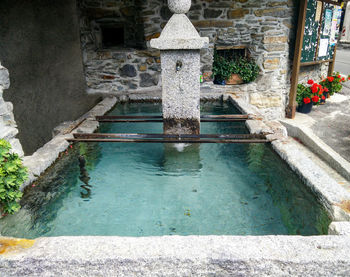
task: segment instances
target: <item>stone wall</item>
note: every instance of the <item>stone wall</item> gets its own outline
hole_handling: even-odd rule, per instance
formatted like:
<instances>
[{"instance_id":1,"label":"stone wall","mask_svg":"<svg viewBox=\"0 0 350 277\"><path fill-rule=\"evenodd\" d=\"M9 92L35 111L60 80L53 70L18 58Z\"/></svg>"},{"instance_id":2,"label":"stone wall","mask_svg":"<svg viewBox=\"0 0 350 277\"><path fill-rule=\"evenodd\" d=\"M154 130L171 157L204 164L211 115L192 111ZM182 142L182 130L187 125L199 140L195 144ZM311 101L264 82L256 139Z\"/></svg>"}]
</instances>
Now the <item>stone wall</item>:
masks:
<instances>
[{"instance_id":1,"label":"stone wall","mask_svg":"<svg viewBox=\"0 0 350 277\"><path fill-rule=\"evenodd\" d=\"M8 89L10 85L10 82L8 70L0 64L0 139L4 139L10 142L12 146L13 150L21 156L23 156L23 152L22 147L18 139L15 138L18 133L17 127L14 118L13 111L13 107L12 103L4 101L3 96L3 90Z\"/></svg>"},{"instance_id":2,"label":"stone wall","mask_svg":"<svg viewBox=\"0 0 350 277\"><path fill-rule=\"evenodd\" d=\"M256 106L269 118L280 118L285 116L285 105L288 100L290 86L291 64L293 54L295 35L295 27L297 23L298 7L296 0L222 0L218 1L210 0L192 0L192 6L188 16L202 37L210 37L210 48L201 50L201 70L205 81L211 81L211 75L214 46L246 46L250 54L257 62L261 70L260 75L254 83L232 87L232 92L241 91L245 92L246 101ZM167 6L167 1L160 0L128 1L126 6L125 1L111 0L80 0L82 35L85 68L87 81L90 93L112 93L125 92L129 93L146 87L157 88L161 85L159 79L160 70L159 61L159 53L150 49L149 43L150 39L158 37L171 14ZM128 49L119 50L107 49L97 49L93 34L94 19L91 14L97 15L101 18L113 16L121 18L128 16L135 16L135 10L139 11L134 19L143 24L142 32L144 41L145 50ZM320 67L312 67L317 76Z\"/></svg>"},{"instance_id":3,"label":"stone wall","mask_svg":"<svg viewBox=\"0 0 350 277\"><path fill-rule=\"evenodd\" d=\"M319 82L323 79L327 77L328 71L328 63L322 63L322 64L306 66L300 68L299 77L299 83L301 83L306 84L309 79L311 79L315 81L315 82Z\"/></svg>"},{"instance_id":4,"label":"stone wall","mask_svg":"<svg viewBox=\"0 0 350 277\"><path fill-rule=\"evenodd\" d=\"M147 47L147 42L152 38L158 36L161 29L159 1L154 1L148 5L148 1L140 0L132 0L128 1L116 0L79 0L78 5L80 13L81 39L82 43L83 54L88 90L89 94L111 93L155 87L160 86L160 53ZM104 48L99 41L101 37L101 26L107 22L115 22L124 26L125 34L125 42L124 47L116 47ZM150 37L144 32L152 33ZM153 19L148 18L153 15Z\"/></svg>"}]
</instances>

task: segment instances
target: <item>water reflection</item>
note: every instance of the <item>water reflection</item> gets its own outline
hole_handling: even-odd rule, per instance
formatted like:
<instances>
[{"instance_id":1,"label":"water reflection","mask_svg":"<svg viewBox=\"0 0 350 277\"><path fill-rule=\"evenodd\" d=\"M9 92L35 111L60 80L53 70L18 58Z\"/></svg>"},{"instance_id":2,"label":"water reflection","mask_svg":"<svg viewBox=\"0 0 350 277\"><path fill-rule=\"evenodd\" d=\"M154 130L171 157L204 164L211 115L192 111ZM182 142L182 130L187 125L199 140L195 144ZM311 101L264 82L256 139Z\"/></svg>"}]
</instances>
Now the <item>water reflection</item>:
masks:
<instances>
[{"instance_id":1,"label":"water reflection","mask_svg":"<svg viewBox=\"0 0 350 277\"><path fill-rule=\"evenodd\" d=\"M90 179L89 174L86 168L86 160L84 156L80 154L78 158L80 170L80 174L79 179L85 184L83 185L79 186L85 190L85 192L81 192L81 197L85 199L88 198L90 198L91 194L91 190L92 186L88 184Z\"/></svg>"}]
</instances>

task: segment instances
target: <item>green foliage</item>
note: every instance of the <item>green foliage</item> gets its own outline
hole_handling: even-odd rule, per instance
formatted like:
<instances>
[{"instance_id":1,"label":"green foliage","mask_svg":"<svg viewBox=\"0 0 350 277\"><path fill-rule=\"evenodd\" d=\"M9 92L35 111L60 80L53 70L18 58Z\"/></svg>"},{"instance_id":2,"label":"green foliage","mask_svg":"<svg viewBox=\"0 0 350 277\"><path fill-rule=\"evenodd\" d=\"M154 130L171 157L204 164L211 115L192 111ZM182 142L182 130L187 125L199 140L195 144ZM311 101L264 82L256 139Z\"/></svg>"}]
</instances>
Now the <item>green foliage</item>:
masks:
<instances>
[{"instance_id":1,"label":"green foliage","mask_svg":"<svg viewBox=\"0 0 350 277\"><path fill-rule=\"evenodd\" d=\"M219 81L228 80L232 74L239 74L245 84L255 80L259 74L260 69L259 68L255 61L249 58L243 57L242 56L231 58L233 59L228 59L224 57L217 54L217 51L214 52L213 75L213 77Z\"/></svg>"},{"instance_id":2,"label":"green foliage","mask_svg":"<svg viewBox=\"0 0 350 277\"><path fill-rule=\"evenodd\" d=\"M329 90L329 94L332 95L334 95L334 93L337 93L341 91L342 89L342 82L346 82L346 78L341 76L339 73L340 72L335 72L330 76L329 76L320 82L321 85Z\"/></svg>"},{"instance_id":3,"label":"green foliage","mask_svg":"<svg viewBox=\"0 0 350 277\"><path fill-rule=\"evenodd\" d=\"M302 84L298 84L297 89L297 93L296 100L298 104L298 106L301 106L304 102L304 98L310 98L311 101L312 93L310 87L308 87Z\"/></svg>"},{"instance_id":4,"label":"green foliage","mask_svg":"<svg viewBox=\"0 0 350 277\"><path fill-rule=\"evenodd\" d=\"M0 138L0 205L3 213L7 213L11 214L19 210L20 206L18 202L22 196L22 192L20 191L20 187L24 182L27 178L27 169L23 166L22 161L17 154L11 152L11 145L6 141Z\"/></svg>"}]
</instances>

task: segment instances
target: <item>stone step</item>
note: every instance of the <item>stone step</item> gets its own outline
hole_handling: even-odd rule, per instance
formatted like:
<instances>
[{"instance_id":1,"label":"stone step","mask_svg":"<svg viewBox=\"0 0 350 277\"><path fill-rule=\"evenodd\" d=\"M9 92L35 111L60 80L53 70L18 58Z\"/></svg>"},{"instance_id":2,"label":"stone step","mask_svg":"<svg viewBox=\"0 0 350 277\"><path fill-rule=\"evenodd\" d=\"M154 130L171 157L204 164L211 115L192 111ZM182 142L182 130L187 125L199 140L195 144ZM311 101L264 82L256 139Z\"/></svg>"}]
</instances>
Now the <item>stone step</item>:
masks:
<instances>
[{"instance_id":1,"label":"stone step","mask_svg":"<svg viewBox=\"0 0 350 277\"><path fill-rule=\"evenodd\" d=\"M350 182L347 180L335 170L325 161L322 159L308 148L297 140L290 137L289 142L299 149L299 151L303 153L309 158L332 178L348 191L350 192Z\"/></svg>"}]
</instances>

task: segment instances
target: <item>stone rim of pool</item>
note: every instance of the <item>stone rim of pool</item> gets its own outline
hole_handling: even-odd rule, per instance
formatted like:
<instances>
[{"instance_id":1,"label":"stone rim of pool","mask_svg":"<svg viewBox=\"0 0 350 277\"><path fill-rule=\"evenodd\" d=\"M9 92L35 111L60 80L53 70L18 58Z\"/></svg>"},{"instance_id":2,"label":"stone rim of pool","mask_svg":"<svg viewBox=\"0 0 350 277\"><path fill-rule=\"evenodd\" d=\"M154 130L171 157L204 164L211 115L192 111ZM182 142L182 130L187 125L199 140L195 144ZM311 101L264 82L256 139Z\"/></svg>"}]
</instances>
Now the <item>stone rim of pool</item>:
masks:
<instances>
[{"instance_id":1,"label":"stone rim of pool","mask_svg":"<svg viewBox=\"0 0 350 277\"><path fill-rule=\"evenodd\" d=\"M80 275L100 275L117 274L121 276L142 274L144 276L189 275L201 272L205 275L216 274L220 275L237 274L251 276L286 275L345 276L349 274L350 262L348 255L350 248L350 215L340 208L341 201L350 200L349 193L308 158L289 143L285 129L279 122L265 120L256 109L239 98L235 98L232 94L214 93L201 97L205 99L225 98L230 101L244 113L255 115L256 119L247 121L247 126L251 133L267 133L271 140L275 139L272 143L272 147L315 193L322 203L328 210L333 219L329 229L329 235L312 237L288 236L193 236L185 237L175 236L130 238L120 237L56 237L35 239L33 246L28 248L9 248L0 257L3 275L63 275L67 276ZM56 160L60 152L64 151L69 144L64 140L72 134L60 134L32 156L24 159L31 171L31 182ZM86 120L79 126L80 131L92 133L99 125L93 120L95 116L104 114L117 103L127 99L111 97L105 99L85 116ZM136 100L160 100L156 96L146 97L138 95L130 98ZM50 158L43 161L37 158L49 152Z\"/></svg>"}]
</instances>

